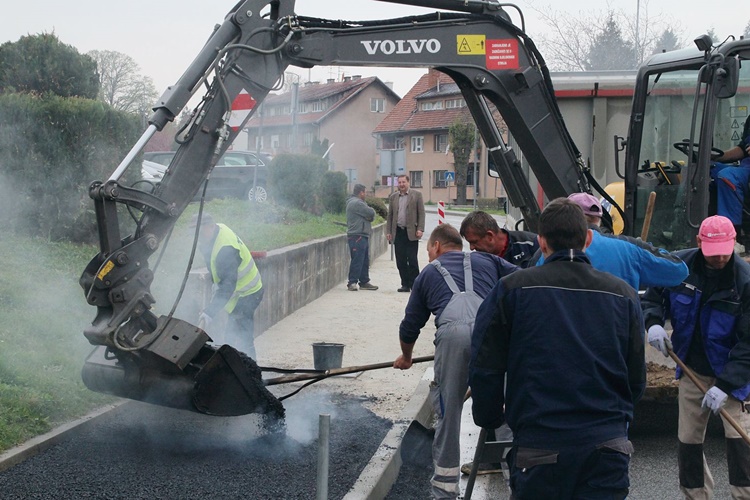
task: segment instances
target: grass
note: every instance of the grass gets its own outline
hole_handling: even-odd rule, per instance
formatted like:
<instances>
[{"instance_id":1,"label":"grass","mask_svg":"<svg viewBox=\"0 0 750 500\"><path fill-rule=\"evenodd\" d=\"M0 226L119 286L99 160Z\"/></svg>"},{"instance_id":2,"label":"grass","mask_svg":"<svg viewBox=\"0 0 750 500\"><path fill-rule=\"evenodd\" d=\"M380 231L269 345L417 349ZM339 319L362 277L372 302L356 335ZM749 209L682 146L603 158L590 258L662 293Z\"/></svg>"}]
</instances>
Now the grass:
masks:
<instances>
[{"instance_id":1,"label":"grass","mask_svg":"<svg viewBox=\"0 0 750 500\"><path fill-rule=\"evenodd\" d=\"M78 279L85 266L98 250L93 246L57 243L6 234L0 240L0 254L4 256L3 270L0 274L0 452L109 403L114 399L86 389L81 380L80 371L86 356L92 348L82 334L83 328L93 320L96 310L86 304ZM334 223L346 220L344 214L316 216L267 204L260 205L234 200L217 200L207 203L205 210L211 213L216 221L225 223L237 232L253 251L268 250L345 232L345 227ZM187 222L198 207L192 204L176 224L158 271L152 290L161 308L171 306L171 296L176 296L175 281L167 278L184 274L191 246L193 233ZM195 268L203 265L202 255L197 254Z\"/></svg>"}]
</instances>

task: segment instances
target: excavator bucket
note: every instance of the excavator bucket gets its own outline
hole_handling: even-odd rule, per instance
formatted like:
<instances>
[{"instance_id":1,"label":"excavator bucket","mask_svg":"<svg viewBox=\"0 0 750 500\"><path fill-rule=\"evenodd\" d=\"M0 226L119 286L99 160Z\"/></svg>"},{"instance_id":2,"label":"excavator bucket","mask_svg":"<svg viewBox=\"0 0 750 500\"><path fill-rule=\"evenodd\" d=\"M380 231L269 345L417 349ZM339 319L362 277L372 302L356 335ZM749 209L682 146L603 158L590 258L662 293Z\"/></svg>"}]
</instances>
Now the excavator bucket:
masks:
<instances>
[{"instance_id":1,"label":"excavator bucket","mask_svg":"<svg viewBox=\"0 0 750 500\"><path fill-rule=\"evenodd\" d=\"M280 401L268 391L262 379L261 371L252 359L228 345L216 348L205 343L210 339L203 331L186 322L173 318L166 320L159 318L165 323L158 337L141 348L128 350L109 346L97 346L88 357L82 370L83 383L91 390L129 399L217 416L236 416L254 413L266 414L280 420L284 419L284 408Z\"/></svg>"}]
</instances>

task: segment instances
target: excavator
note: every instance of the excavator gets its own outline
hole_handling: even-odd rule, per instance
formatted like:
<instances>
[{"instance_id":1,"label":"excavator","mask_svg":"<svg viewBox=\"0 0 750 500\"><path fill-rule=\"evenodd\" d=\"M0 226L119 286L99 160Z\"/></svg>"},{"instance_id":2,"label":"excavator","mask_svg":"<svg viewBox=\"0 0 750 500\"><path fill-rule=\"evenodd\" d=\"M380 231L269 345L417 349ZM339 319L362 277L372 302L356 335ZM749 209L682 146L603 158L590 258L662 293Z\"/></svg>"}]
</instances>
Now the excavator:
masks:
<instances>
[{"instance_id":1,"label":"excavator","mask_svg":"<svg viewBox=\"0 0 750 500\"><path fill-rule=\"evenodd\" d=\"M213 415L279 412L278 403L265 387L255 362L227 345L215 349L204 330L170 314L156 316L150 287L154 277L148 259L164 244L176 222L242 127L231 128L232 102L239 93L247 91L258 104L279 85L288 66L308 68L318 65L432 67L450 76L459 87L489 153L492 175L500 178L514 207L520 210L527 228L535 230L541 210L521 163L495 119L499 113L548 199L596 189L615 206L625 233L632 233L645 216L645 199L652 190L658 192L651 230L674 243L696 229L708 210L709 188L707 173L712 145L724 137L713 137L719 103L735 114L748 94L739 97L740 83L749 80L740 63L750 56L750 43L743 40L699 48L686 55L659 54L650 60L639 72L628 139L616 138L616 145L626 152L623 195L613 197L598 186L566 129L544 59L526 32L519 7L490 0L377 0L436 9L429 14L374 21L327 20L296 15L294 0L242 0L234 6L181 77L158 100L145 132L107 180L93 182L88 191L94 202L99 238L99 252L89 263L79 279L88 303L97 309L96 317L83 334L94 347L82 370L83 382L92 390L131 399ZM160 183L151 191L125 184L125 173L154 134L176 118L200 90L203 94L180 138L180 146ZM138 213L133 233L122 236L118 207L125 205L129 214ZM677 141L664 133L663 123L672 119L685 125ZM672 159L664 141L672 141L684 158ZM676 116L675 102L693 109ZM520 27L512 22L510 12L521 19Z\"/></svg>"}]
</instances>

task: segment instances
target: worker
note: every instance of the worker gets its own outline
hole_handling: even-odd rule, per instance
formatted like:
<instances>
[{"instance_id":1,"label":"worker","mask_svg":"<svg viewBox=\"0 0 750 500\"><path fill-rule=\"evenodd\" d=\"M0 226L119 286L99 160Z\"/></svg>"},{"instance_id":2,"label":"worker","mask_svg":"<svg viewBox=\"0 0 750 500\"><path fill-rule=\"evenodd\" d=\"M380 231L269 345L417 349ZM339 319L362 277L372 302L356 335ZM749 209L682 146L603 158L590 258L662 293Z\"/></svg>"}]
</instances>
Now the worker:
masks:
<instances>
[{"instance_id":1,"label":"worker","mask_svg":"<svg viewBox=\"0 0 750 500\"><path fill-rule=\"evenodd\" d=\"M402 283L397 292L410 292L416 277L419 273L418 255L419 241L424 233L425 225L425 212L423 198L420 192L410 188L410 179L408 175L398 175L398 190L390 196L388 214L386 224L386 236L388 241L394 245L396 262Z\"/></svg>"},{"instance_id":2,"label":"worker","mask_svg":"<svg viewBox=\"0 0 750 500\"><path fill-rule=\"evenodd\" d=\"M750 178L750 116L746 119L740 142L736 145L714 160L711 170L711 175L716 180L717 203L717 214L724 216L732 221L739 240L743 245L750 242L750 238L743 238L742 224L745 200ZM739 161L737 166L728 164Z\"/></svg>"},{"instance_id":3,"label":"worker","mask_svg":"<svg viewBox=\"0 0 750 500\"><path fill-rule=\"evenodd\" d=\"M523 231L510 231L504 228L500 228L495 218L486 212L477 210L469 213L462 222L460 228L460 233L470 245L469 249L496 255L521 268L527 267L530 260L539 247L536 234Z\"/></svg>"},{"instance_id":4,"label":"worker","mask_svg":"<svg viewBox=\"0 0 750 500\"><path fill-rule=\"evenodd\" d=\"M206 308L200 314L199 321L207 329L222 309L228 313L225 335L226 343L256 360L256 353L254 343L254 314L262 299L264 291L260 273L248 248L236 234L224 224L215 223L213 217L205 212L200 219L200 226L198 240L199 248L204 257L206 265L211 274L214 290L211 300ZM195 228L198 223L199 216L195 214L190 225Z\"/></svg>"},{"instance_id":5,"label":"worker","mask_svg":"<svg viewBox=\"0 0 750 500\"><path fill-rule=\"evenodd\" d=\"M636 290L651 286L659 286L666 287L678 285L688 274L688 269L685 263L678 257L661 248L657 248L640 240L623 236L605 235L599 231L602 215L602 207L600 201L593 195L586 193L575 193L567 197L582 208L589 227L593 232L592 242L585 250L586 255L596 269L608 272L626 281ZM545 261L542 255L536 265L540 265Z\"/></svg>"},{"instance_id":6,"label":"worker","mask_svg":"<svg viewBox=\"0 0 750 500\"><path fill-rule=\"evenodd\" d=\"M455 499L459 494L460 431L461 415L467 387L470 338L476 312L483 298L488 295L500 278L516 270L515 266L493 255L474 252L462 253L463 244L459 232L450 224L442 224L432 231L427 246L430 265L425 266L416 279L399 330L401 354L394 362L394 368L404 370L412 367L412 354L415 342L431 314L435 315L437 330L435 337L434 379L430 386L431 398L437 418L433 447L434 473L431 480L431 492L434 499Z\"/></svg>"},{"instance_id":7,"label":"worker","mask_svg":"<svg viewBox=\"0 0 750 500\"><path fill-rule=\"evenodd\" d=\"M678 367L676 375L679 380L678 460L680 489L687 499L711 498L714 482L703 454L703 444L710 412L717 413L723 408L743 429L750 430L750 417L744 403L750 393L750 265L734 253L736 232L731 221L724 216L711 216L702 221L697 238L697 248L676 252L689 266L690 274L680 285L670 288L648 288L642 301L649 342L667 357L671 349L709 390L705 395ZM750 447L733 427L724 421L724 429L731 498L750 498ZM664 328L666 318L670 320L673 331L670 339Z\"/></svg>"},{"instance_id":8,"label":"worker","mask_svg":"<svg viewBox=\"0 0 750 500\"><path fill-rule=\"evenodd\" d=\"M504 228L500 228L495 218L483 211L478 210L469 213L463 220L460 227L460 234L470 244L470 250L489 253L501 257L519 267L524 268L528 266L533 256L538 250L538 242L536 233L520 231L510 231ZM512 440L512 433L505 423L500 429L487 429L485 440L490 443L497 440L506 441ZM477 475L498 473L502 472L502 463L483 462L477 466ZM469 475L473 466L473 462L468 462L461 465L462 474Z\"/></svg>"},{"instance_id":9,"label":"worker","mask_svg":"<svg viewBox=\"0 0 750 500\"><path fill-rule=\"evenodd\" d=\"M369 239L372 233L371 224L375 217L375 210L364 201L366 196L366 187L361 184L355 184L352 195L347 201L346 206L347 228L347 241L350 251L350 262L347 286L348 291L366 290L377 291L378 287L372 284L369 277Z\"/></svg>"},{"instance_id":10,"label":"worker","mask_svg":"<svg viewBox=\"0 0 750 500\"><path fill-rule=\"evenodd\" d=\"M513 445L508 454L512 497L518 499L567 498L626 498L629 490L628 465L633 448L627 436L635 404L644 393L646 382L643 323L637 292L623 280L593 268L583 251L593 238L580 207L568 199L558 198L548 204L539 219L539 244L546 258L544 265L525 269L503 278L479 308L472 338L469 380L473 401L472 411L475 423L484 428L497 428L507 421L514 435Z\"/></svg>"}]
</instances>

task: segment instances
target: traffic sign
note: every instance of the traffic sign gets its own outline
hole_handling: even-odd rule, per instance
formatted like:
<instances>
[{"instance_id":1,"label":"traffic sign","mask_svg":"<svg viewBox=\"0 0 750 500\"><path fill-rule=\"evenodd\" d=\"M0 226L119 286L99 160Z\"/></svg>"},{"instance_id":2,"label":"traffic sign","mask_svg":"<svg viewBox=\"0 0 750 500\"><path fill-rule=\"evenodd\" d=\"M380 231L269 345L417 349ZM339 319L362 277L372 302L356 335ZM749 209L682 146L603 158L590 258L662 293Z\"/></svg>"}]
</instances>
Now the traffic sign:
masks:
<instances>
[{"instance_id":1,"label":"traffic sign","mask_svg":"<svg viewBox=\"0 0 750 500\"><path fill-rule=\"evenodd\" d=\"M446 171L444 175L445 176L445 180L451 182L455 181L455 172L451 171Z\"/></svg>"}]
</instances>

